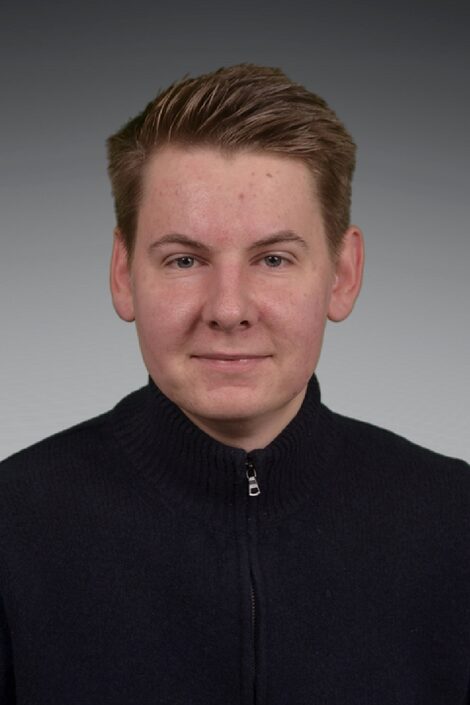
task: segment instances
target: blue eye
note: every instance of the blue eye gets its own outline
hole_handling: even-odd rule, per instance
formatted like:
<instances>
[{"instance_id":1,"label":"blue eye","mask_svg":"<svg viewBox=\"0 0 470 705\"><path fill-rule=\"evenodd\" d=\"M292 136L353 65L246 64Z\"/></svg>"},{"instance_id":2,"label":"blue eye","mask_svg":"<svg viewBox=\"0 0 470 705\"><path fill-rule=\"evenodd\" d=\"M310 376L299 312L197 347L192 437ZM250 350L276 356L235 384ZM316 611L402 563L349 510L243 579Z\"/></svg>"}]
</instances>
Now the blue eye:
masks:
<instances>
[{"instance_id":1,"label":"blue eye","mask_svg":"<svg viewBox=\"0 0 470 705\"><path fill-rule=\"evenodd\" d=\"M191 268L193 265L195 260L194 257L188 256L182 256L177 258L172 262L176 263L177 267L182 269Z\"/></svg>"},{"instance_id":2,"label":"blue eye","mask_svg":"<svg viewBox=\"0 0 470 705\"><path fill-rule=\"evenodd\" d=\"M265 263L269 266L273 268L278 267L283 263L283 259L281 256L277 255L269 255L264 258Z\"/></svg>"}]
</instances>

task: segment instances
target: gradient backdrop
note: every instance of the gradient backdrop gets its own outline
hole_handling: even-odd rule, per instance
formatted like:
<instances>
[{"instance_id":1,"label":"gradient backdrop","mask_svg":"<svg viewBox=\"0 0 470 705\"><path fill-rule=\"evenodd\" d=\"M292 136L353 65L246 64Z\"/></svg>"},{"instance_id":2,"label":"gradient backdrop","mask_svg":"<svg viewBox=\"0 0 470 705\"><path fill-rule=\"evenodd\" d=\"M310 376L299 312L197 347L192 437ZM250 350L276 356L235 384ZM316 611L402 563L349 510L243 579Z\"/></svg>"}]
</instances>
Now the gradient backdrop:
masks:
<instances>
[{"instance_id":1,"label":"gradient backdrop","mask_svg":"<svg viewBox=\"0 0 470 705\"><path fill-rule=\"evenodd\" d=\"M389 428L439 452L470 459L469 388L470 373L469 104L469 19L467 2L307 2L271 3L173 2L28 2L7 5L2 11L0 46L2 144L0 285L1 289L0 458L115 404L125 393L147 382L133 326L120 321L114 313L108 291L108 264L114 219L105 163L104 139L145 106L158 90L187 72L194 74L243 61L275 65L327 99L354 135L360 152L353 196L353 220L364 229L367 247L366 278L358 305L348 322L329 325L319 371L324 401L333 409Z\"/></svg>"}]
</instances>

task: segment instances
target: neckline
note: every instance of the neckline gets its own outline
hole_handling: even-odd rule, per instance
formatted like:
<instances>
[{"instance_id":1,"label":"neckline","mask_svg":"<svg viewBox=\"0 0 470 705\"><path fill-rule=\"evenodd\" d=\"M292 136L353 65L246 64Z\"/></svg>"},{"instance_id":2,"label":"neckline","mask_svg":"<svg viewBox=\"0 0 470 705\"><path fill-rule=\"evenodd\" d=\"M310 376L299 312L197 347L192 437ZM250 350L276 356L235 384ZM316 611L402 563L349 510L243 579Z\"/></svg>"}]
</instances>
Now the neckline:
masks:
<instances>
[{"instance_id":1,"label":"neckline","mask_svg":"<svg viewBox=\"0 0 470 705\"><path fill-rule=\"evenodd\" d=\"M172 506L226 527L239 523L240 515L251 514L261 523L273 521L295 510L313 492L318 474L324 470L328 455L333 445L331 414L321 403L320 387L314 374L308 384L305 397L297 414L276 438L267 447L249 452L223 444L202 431L169 399L159 389L150 376L147 385L121 400L111 412L111 423L114 436L128 463L136 472L144 474ZM255 468L260 494L254 498L248 494L247 462L251 462Z\"/></svg>"}]
</instances>

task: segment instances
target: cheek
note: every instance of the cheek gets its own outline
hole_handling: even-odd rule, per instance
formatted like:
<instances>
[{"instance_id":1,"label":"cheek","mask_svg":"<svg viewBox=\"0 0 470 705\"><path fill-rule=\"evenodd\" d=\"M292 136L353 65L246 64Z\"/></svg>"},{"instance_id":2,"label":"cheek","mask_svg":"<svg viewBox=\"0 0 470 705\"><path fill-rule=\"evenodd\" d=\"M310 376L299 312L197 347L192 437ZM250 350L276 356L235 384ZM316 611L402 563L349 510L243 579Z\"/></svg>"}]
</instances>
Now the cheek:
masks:
<instances>
[{"instance_id":1,"label":"cheek","mask_svg":"<svg viewBox=\"0 0 470 705\"><path fill-rule=\"evenodd\" d=\"M295 389L300 390L315 370L320 356L327 316L327 297L324 291L316 289L315 292L310 291L298 296L286 296L283 303L283 323L277 327L280 344L278 350L283 353L281 359L288 365L284 369L287 376Z\"/></svg>"},{"instance_id":2,"label":"cheek","mask_svg":"<svg viewBox=\"0 0 470 705\"><path fill-rule=\"evenodd\" d=\"M318 337L319 331L322 331L326 322L327 310L327 303L326 298L323 292L314 291L316 292L306 292L299 295L298 293L285 295L280 299L276 308L279 321L282 319L282 328L286 333L286 341L298 346L304 343L308 345Z\"/></svg>"},{"instance_id":3,"label":"cheek","mask_svg":"<svg viewBox=\"0 0 470 705\"><path fill-rule=\"evenodd\" d=\"M155 356L173 350L183 338L194 315L194 304L192 298L188 296L180 297L175 297L174 293L160 290L136 290L134 294L134 303L135 323L141 347Z\"/></svg>"}]
</instances>

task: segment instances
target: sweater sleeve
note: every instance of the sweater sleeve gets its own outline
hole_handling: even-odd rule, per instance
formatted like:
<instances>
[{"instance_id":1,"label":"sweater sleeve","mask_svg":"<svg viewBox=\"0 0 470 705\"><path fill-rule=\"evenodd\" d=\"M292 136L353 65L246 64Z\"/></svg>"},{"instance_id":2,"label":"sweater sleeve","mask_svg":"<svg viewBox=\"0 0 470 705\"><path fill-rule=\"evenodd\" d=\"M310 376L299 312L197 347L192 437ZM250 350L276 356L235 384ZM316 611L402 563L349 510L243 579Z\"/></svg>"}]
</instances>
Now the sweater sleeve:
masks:
<instances>
[{"instance_id":1,"label":"sweater sleeve","mask_svg":"<svg viewBox=\"0 0 470 705\"><path fill-rule=\"evenodd\" d=\"M9 630L5 615L3 601L0 596L0 705L14 705L16 704L13 664L11 643Z\"/></svg>"}]
</instances>

